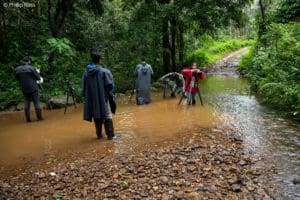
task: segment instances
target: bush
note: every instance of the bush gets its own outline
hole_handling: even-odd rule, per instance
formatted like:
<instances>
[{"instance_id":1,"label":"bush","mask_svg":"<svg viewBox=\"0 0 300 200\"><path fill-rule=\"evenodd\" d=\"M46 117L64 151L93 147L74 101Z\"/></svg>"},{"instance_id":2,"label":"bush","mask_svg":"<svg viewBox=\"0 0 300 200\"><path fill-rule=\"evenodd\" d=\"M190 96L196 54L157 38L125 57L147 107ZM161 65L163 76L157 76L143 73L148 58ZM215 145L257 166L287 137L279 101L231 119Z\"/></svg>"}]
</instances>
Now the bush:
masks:
<instances>
[{"instance_id":1,"label":"bush","mask_svg":"<svg viewBox=\"0 0 300 200\"><path fill-rule=\"evenodd\" d=\"M0 78L1 76L0 89L1 93L0 94L0 110L6 109L7 108L11 106L17 105L20 101L22 101L23 96L21 90L17 81L14 76L14 63L9 63L5 65L0 65Z\"/></svg>"},{"instance_id":2,"label":"bush","mask_svg":"<svg viewBox=\"0 0 300 200\"><path fill-rule=\"evenodd\" d=\"M241 69L245 69L253 87L260 93L263 94L263 100L277 108L277 109L285 111L294 116L300 117L300 82L299 84L300 76L300 37L299 33L300 27L300 23L280 24L273 23L268 26L267 31L262 39L265 41L263 44L257 41L254 47L250 50L248 54L243 57L240 63Z\"/></svg>"}]
</instances>

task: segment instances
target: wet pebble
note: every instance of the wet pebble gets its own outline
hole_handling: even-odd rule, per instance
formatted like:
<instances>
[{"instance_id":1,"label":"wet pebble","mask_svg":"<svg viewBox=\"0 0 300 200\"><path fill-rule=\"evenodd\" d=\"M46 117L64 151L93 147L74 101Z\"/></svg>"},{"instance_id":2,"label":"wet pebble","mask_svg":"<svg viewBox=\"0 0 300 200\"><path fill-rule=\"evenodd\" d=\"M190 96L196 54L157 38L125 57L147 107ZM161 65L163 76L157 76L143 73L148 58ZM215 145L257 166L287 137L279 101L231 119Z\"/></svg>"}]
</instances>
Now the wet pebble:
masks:
<instances>
[{"instance_id":1,"label":"wet pebble","mask_svg":"<svg viewBox=\"0 0 300 200\"><path fill-rule=\"evenodd\" d=\"M294 183L292 184L300 184L300 178L294 178L292 182Z\"/></svg>"},{"instance_id":2,"label":"wet pebble","mask_svg":"<svg viewBox=\"0 0 300 200\"><path fill-rule=\"evenodd\" d=\"M239 163L239 165L244 166L248 164L245 160L240 160Z\"/></svg>"},{"instance_id":3,"label":"wet pebble","mask_svg":"<svg viewBox=\"0 0 300 200\"><path fill-rule=\"evenodd\" d=\"M231 189L235 192L240 192L241 190L241 185L239 184L233 184L231 187Z\"/></svg>"},{"instance_id":4,"label":"wet pebble","mask_svg":"<svg viewBox=\"0 0 300 200\"><path fill-rule=\"evenodd\" d=\"M169 179L165 176L161 176L160 179L160 180L163 184L167 184Z\"/></svg>"},{"instance_id":5,"label":"wet pebble","mask_svg":"<svg viewBox=\"0 0 300 200\"><path fill-rule=\"evenodd\" d=\"M0 193L4 199L28 199L32 198L45 199L60 199L54 196L59 194L62 199L200 199L204 197L208 199L223 199L230 197L229 199L247 199L252 196L257 195L258 199L262 196L257 192L257 188L266 187L270 187L266 179L265 183L260 175L267 172L262 168L253 168L251 159L243 154L242 145L225 137L218 141L215 139L204 145L195 142L191 145L172 145L168 147L150 150L135 155L127 154L103 159L99 159L91 152L91 156L84 159L73 159L71 163L66 163L60 162L52 168L46 168L36 173L31 173L25 170L23 174L8 180L0 180Z\"/></svg>"}]
</instances>

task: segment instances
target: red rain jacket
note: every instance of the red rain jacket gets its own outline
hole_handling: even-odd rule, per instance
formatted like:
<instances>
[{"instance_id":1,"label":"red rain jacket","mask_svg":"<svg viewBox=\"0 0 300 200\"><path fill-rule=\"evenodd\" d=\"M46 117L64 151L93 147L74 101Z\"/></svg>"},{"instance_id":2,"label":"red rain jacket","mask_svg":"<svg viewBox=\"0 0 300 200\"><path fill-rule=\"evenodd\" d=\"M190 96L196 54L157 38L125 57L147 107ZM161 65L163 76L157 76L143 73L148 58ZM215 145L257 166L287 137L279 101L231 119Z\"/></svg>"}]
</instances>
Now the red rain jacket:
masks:
<instances>
[{"instance_id":1,"label":"red rain jacket","mask_svg":"<svg viewBox=\"0 0 300 200\"><path fill-rule=\"evenodd\" d=\"M192 94L193 93L197 93L198 89L198 82L201 78L201 80L204 79L205 75L206 74L202 71L199 72L201 72L198 76L194 77L196 78L195 81L194 87L190 88L191 78L192 80L193 75L193 71L190 69L183 69L181 72L185 78L185 91L189 92L190 90Z\"/></svg>"}]
</instances>

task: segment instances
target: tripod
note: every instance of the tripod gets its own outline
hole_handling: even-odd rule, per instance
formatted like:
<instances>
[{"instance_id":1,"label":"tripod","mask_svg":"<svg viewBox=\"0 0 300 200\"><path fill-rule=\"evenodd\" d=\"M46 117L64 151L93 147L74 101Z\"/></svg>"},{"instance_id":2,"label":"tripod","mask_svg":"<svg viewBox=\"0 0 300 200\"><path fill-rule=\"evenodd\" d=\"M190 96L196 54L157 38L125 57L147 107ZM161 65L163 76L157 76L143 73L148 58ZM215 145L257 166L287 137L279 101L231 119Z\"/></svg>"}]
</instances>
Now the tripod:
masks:
<instances>
[{"instance_id":1,"label":"tripod","mask_svg":"<svg viewBox=\"0 0 300 200\"><path fill-rule=\"evenodd\" d=\"M199 88L196 90L198 90L197 93L199 97L201 104L203 107L203 102ZM179 101L178 105L180 105L184 97L184 93L183 93ZM190 101L190 100L189 99L189 101ZM189 103L190 105L190 102Z\"/></svg>"},{"instance_id":2,"label":"tripod","mask_svg":"<svg viewBox=\"0 0 300 200\"><path fill-rule=\"evenodd\" d=\"M199 97L201 104L203 107L203 102L201 94L199 89L199 85L198 80L196 84L197 84L197 93ZM180 105L184 97L184 92L183 92L178 104L179 105ZM192 85L191 85L189 93L189 95L191 95L192 87ZM191 98L188 99L188 104L190 104Z\"/></svg>"},{"instance_id":3,"label":"tripod","mask_svg":"<svg viewBox=\"0 0 300 200\"><path fill-rule=\"evenodd\" d=\"M71 85L69 81L67 79L66 84L67 82L67 87L66 91L67 95L65 106L64 114L66 114L67 108L69 101L69 97L71 96L73 100L73 104L76 109L75 97L74 94L74 89Z\"/></svg>"}]
</instances>

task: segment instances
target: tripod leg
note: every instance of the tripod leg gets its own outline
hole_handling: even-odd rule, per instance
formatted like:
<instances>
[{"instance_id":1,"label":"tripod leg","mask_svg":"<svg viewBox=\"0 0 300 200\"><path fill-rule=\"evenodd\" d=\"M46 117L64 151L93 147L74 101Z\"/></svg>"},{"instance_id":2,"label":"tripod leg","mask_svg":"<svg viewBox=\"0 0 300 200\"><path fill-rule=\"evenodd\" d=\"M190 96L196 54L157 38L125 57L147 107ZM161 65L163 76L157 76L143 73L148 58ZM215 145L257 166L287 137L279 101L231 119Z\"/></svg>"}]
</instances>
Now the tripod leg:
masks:
<instances>
[{"instance_id":1,"label":"tripod leg","mask_svg":"<svg viewBox=\"0 0 300 200\"><path fill-rule=\"evenodd\" d=\"M67 97L65 107L64 114L66 114L68 104L69 96L69 92L67 92Z\"/></svg>"},{"instance_id":2,"label":"tripod leg","mask_svg":"<svg viewBox=\"0 0 300 200\"><path fill-rule=\"evenodd\" d=\"M133 92L130 93L129 102L127 103L130 103L132 99L133 93Z\"/></svg>"},{"instance_id":3,"label":"tripod leg","mask_svg":"<svg viewBox=\"0 0 300 200\"><path fill-rule=\"evenodd\" d=\"M178 105L180 105L184 97L184 93L183 93L178 103Z\"/></svg>"},{"instance_id":4,"label":"tripod leg","mask_svg":"<svg viewBox=\"0 0 300 200\"><path fill-rule=\"evenodd\" d=\"M198 89L198 95L202 106L203 106L203 102L199 88Z\"/></svg>"},{"instance_id":5,"label":"tripod leg","mask_svg":"<svg viewBox=\"0 0 300 200\"><path fill-rule=\"evenodd\" d=\"M165 84L164 87L163 94L163 98L167 97L166 96L165 92L166 94L166 90L167 84Z\"/></svg>"},{"instance_id":6,"label":"tripod leg","mask_svg":"<svg viewBox=\"0 0 300 200\"><path fill-rule=\"evenodd\" d=\"M74 92L73 88L70 88L70 92L72 96L73 102L74 107L76 108L75 98L74 93Z\"/></svg>"}]
</instances>

